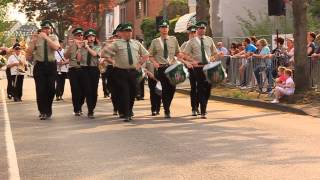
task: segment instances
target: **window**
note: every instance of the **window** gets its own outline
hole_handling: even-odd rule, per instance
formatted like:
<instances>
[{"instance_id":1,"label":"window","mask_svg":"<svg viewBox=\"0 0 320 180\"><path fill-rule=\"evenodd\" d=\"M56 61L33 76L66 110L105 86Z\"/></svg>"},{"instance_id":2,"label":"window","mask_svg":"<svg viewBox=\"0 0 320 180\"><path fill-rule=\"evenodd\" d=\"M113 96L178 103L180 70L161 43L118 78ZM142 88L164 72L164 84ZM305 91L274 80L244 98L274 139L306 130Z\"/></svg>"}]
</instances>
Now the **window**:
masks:
<instances>
[{"instance_id":1,"label":"window","mask_svg":"<svg viewBox=\"0 0 320 180\"><path fill-rule=\"evenodd\" d=\"M148 16L148 0L144 0L144 16Z\"/></svg>"},{"instance_id":2,"label":"window","mask_svg":"<svg viewBox=\"0 0 320 180\"><path fill-rule=\"evenodd\" d=\"M120 23L125 23L126 21L126 8L121 8L120 11Z\"/></svg>"},{"instance_id":3,"label":"window","mask_svg":"<svg viewBox=\"0 0 320 180\"><path fill-rule=\"evenodd\" d=\"M141 16L142 6L142 1L140 0L136 0L136 18L139 18Z\"/></svg>"}]
</instances>

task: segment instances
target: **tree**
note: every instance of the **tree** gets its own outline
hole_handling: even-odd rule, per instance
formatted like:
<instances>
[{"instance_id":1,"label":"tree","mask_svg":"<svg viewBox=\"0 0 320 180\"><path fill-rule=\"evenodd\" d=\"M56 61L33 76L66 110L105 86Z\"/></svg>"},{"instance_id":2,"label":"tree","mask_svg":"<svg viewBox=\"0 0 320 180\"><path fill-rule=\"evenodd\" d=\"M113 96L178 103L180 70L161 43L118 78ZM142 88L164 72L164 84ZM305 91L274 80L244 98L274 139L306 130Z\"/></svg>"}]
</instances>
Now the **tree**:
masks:
<instances>
[{"instance_id":1,"label":"tree","mask_svg":"<svg viewBox=\"0 0 320 180\"><path fill-rule=\"evenodd\" d=\"M207 30L207 35L212 36L212 32L210 24L210 4L209 0L197 0L196 3L197 1L196 10L196 19L198 20L202 20L207 22L208 23Z\"/></svg>"},{"instance_id":2,"label":"tree","mask_svg":"<svg viewBox=\"0 0 320 180\"><path fill-rule=\"evenodd\" d=\"M67 0L69 1L61 0L46 0L48 1L40 0L42 1L36 0L16 0L15 3L20 7L20 11L24 12L27 16L29 20L33 20L35 18L38 20L48 19L56 23L57 31L57 35L58 35L60 39L64 39L64 34L65 32L69 27L72 23L71 17L72 17L74 13L73 8L74 10L74 0ZM36 18L37 12L39 12L39 16L37 17Z\"/></svg>"},{"instance_id":3,"label":"tree","mask_svg":"<svg viewBox=\"0 0 320 180\"><path fill-rule=\"evenodd\" d=\"M294 25L295 53L294 51L295 58L294 56L295 62L295 75L294 80L295 78L296 89L301 90L306 90L310 88L310 82L308 78L308 73L309 65L307 55L306 43L307 35L307 10L308 4L307 0L302 0L300 1L292 1L293 12L294 20Z\"/></svg>"},{"instance_id":4,"label":"tree","mask_svg":"<svg viewBox=\"0 0 320 180\"><path fill-rule=\"evenodd\" d=\"M187 14L189 12L188 8L188 4L186 0L171 0L166 8L167 12L167 19L173 19L177 17L177 16L181 16ZM163 13L163 9L159 14L162 15Z\"/></svg>"},{"instance_id":5,"label":"tree","mask_svg":"<svg viewBox=\"0 0 320 180\"><path fill-rule=\"evenodd\" d=\"M0 32L6 31L5 30L8 25L8 22L6 22L6 18L7 8L8 4L12 2L12 0L0 0Z\"/></svg>"},{"instance_id":6,"label":"tree","mask_svg":"<svg viewBox=\"0 0 320 180\"><path fill-rule=\"evenodd\" d=\"M156 22L154 18L146 17L148 18L144 18L142 22L140 27L143 33L144 39L144 43L146 47L149 47L151 43L152 40L158 36L156 24Z\"/></svg>"}]
</instances>

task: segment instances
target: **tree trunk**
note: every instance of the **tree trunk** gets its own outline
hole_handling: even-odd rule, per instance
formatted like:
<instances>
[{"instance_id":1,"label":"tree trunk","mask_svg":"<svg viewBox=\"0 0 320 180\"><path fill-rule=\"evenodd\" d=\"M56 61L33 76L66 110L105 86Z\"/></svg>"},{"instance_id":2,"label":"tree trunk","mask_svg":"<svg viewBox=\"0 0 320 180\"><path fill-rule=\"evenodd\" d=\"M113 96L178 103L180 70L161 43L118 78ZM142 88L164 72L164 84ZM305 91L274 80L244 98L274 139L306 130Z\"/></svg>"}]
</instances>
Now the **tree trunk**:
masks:
<instances>
[{"instance_id":1,"label":"tree trunk","mask_svg":"<svg viewBox=\"0 0 320 180\"><path fill-rule=\"evenodd\" d=\"M295 74L294 78L297 90L303 90L310 89L311 85L310 76L310 65L309 61L307 57L307 46L306 48L307 43L306 38L307 40L307 8L308 4L307 0L293 0L292 3L293 8L294 24L294 38L295 50L294 54L295 64Z\"/></svg>"},{"instance_id":2,"label":"tree trunk","mask_svg":"<svg viewBox=\"0 0 320 180\"><path fill-rule=\"evenodd\" d=\"M210 23L210 14L209 12L210 8L210 4L209 0L197 0L196 11L196 17L197 21L199 20L206 21L208 23L207 30L207 35L211 37L212 36L212 32L210 26L211 28Z\"/></svg>"}]
</instances>

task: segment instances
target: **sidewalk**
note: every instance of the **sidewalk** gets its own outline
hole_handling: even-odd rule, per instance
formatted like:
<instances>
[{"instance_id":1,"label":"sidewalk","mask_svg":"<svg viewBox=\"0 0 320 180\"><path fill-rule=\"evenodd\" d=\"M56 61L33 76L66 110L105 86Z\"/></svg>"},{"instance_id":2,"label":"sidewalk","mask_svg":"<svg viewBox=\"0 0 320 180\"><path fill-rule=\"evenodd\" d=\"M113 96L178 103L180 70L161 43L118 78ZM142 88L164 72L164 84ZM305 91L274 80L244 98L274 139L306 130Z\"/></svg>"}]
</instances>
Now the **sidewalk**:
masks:
<instances>
[{"instance_id":1,"label":"sidewalk","mask_svg":"<svg viewBox=\"0 0 320 180\"><path fill-rule=\"evenodd\" d=\"M288 104L284 103L274 104L270 103L270 99L266 94L261 94L260 98L257 98L258 93L254 92L240 90L236 88L232 88L228 89L226 86L224 89L214 87L212 90L211 99L214 100L243 105L263 108L281 111L285 112L289 112L302 115L309 115L315 117L320 117L320 97L314 99L310 102L306 102L297 104ZM185 81L185 82L177 86L177 91L185 94L189 94L190 90L190 86L189 81Z\"/></svg>"}]
</instances>

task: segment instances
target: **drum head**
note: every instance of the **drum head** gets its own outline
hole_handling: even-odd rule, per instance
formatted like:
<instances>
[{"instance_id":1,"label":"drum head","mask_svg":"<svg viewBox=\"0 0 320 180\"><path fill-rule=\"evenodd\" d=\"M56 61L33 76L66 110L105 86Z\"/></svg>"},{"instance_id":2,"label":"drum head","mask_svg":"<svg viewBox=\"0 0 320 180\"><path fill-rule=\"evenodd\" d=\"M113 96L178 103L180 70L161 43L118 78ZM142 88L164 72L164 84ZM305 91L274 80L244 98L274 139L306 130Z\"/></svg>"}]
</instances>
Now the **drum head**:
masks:
<instances>
[{"instance_id":1,"label":"drum head","mask_svg":"<svg viewBox=\"0 0 320 180\"><path fill-rule=\"evenodd\" d=\"M174 64L170 66L165 70L165 72L166 74L173 70L174 69L181 64Z\"/></svg>"}]
</instances>

